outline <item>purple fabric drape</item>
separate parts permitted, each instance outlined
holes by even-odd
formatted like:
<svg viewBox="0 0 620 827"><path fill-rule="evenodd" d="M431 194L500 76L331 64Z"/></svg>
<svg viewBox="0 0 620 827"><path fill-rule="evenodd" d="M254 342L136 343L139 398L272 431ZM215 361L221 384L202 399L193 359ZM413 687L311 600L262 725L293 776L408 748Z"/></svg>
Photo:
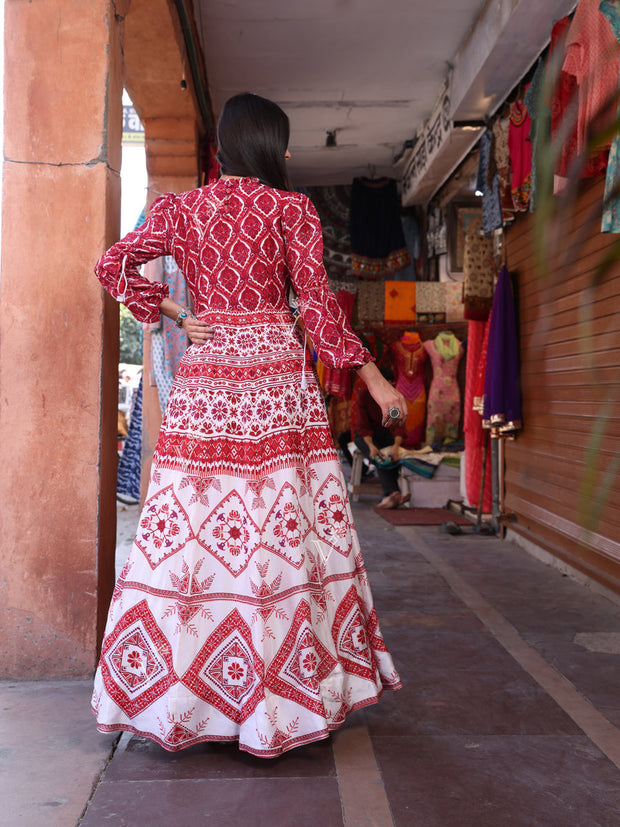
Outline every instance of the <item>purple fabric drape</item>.
<svg viewBox="0 0 620 827"><path fill-rule="evenodd" d="M489 325L489 334L484 393L484 405L483 420L490 423L491 427L502 433L517 430L522 427L521 411L519 358L515 306L510 276L505 264L501 269L495 289Z"/></svg>

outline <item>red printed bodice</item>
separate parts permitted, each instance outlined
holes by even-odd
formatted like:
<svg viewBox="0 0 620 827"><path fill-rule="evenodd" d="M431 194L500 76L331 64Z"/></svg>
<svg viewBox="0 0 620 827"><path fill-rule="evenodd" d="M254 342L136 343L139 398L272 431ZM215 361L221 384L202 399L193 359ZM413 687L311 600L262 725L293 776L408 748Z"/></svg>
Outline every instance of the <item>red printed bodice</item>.
<svg viewBox="0 0 620 827"><path fill-rule="evenodd" d="M159 318L159 305L167 293L166 285L149 282L137 269L140 264L162 255L172 255L185 276L197 317L208 319L215 313L259 313L288 311L288 291L291 284L298 294L301 318L321 361L331 367L358 366L373 359L353 332L328 285L323 260L321 224L312 203L302 194L277 190L263 185L256 178L221 179L202 188L176 195L168 193L153 203L149 217L142 226L111 247L98 263L95 272L105 288L116 298L124 303L139 321L156 322Z"/></svg>

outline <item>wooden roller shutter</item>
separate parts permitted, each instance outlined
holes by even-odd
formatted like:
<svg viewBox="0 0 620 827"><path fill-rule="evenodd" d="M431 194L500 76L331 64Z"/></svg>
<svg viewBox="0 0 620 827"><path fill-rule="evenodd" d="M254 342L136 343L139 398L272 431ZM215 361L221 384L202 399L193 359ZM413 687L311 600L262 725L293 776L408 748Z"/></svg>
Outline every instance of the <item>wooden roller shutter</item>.
<svg viewBox="0 0 620 827"><path fill-rule="evenodd" d="M601 215L604 181L598 180L585 185L569 215L559 222L557 246L550 252L548 277L542 278L535 262L533 236L537 215L520 215L507 233L508 264L518 283L518 296L524 428L515 442L506 445L506 510L514 512L518 520L512 526L516 532L620 593L620 372L620 265L616 264L596 286L592 282L601 257L614 242L620 244L620 235L599 233L600 222L582 238L590 214Z"/></svg>

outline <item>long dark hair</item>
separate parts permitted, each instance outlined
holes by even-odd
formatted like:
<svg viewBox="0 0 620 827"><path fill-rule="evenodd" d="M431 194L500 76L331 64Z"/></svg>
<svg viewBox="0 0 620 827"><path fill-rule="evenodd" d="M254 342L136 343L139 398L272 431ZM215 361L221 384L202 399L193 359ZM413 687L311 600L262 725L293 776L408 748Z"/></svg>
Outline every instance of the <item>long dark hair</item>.
<svg viewBox="0 0 620 827"><path fill-rule="evenodd" d="M290 190L285 163L285 155L288 145L290 133L289 119L282 109L272 101L250 93L243 93L230 98L225 104L219 119L217 130L218 147L217 156L223 174L255 177L268 186L283 190Z"/></svg>

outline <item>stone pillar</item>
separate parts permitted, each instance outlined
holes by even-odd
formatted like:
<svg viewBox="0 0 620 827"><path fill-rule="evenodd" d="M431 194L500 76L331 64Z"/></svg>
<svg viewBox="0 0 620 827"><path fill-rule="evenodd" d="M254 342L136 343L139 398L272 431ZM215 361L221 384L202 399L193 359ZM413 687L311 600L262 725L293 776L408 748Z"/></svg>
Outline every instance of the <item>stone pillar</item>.
<svg viewBox="0 0 620 827"><path fill-rule="evenodd" d="M122 89L119 27L126 2L102 0L5 0L5 157L3 171L2 276L0 284L0 544L0 678L89 677L96 663L96 653L113 585L116 514L115 508L118 308L103 292L93 274L93 265L103 250L119 236Z"/></svg>

